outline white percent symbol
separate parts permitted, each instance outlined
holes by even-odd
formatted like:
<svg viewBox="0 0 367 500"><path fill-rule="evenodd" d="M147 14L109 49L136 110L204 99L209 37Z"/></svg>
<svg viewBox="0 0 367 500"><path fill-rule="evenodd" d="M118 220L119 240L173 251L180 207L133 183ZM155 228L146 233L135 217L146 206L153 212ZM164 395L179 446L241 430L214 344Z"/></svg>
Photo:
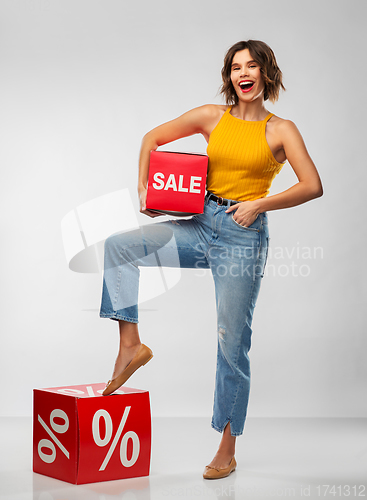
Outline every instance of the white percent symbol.
<svg viewBox="0 0 367 500"><path fill-rule="evenodd" d="M94 414L92 424L92 430L94 442L100 447L106 446L112 438L113 428L112 420L110 414L105 410L100 409ZM121 464L125 467L130 467L134 465L138 458L140 450L140 442L136 433L132 431L128 431L122 437L120 445L120 458ZM121 435L131 408L132 407L126 406L122 418L117 431L113 439L112 443L102 464L99 471L104 471L117 445L118 441ZM103 418L105 423L105 435L103 440L100 435L99 422L100 418ZM132 455L130 459L127 458L127 444L129 439L132 439L133 448Z"/></svg>
<svg viewBox="0 0 367 500"><path fill-rule="evenodd" d="M51 463L55 461L56 455L56 450L54 442L69 460L69 453L56 436L43 420L39 414L38 416L38 420L47 433L51 437L52 441L45 439L41 439L38 444L38 453L40 457L43 461L47 463ZM51 427L56 433L61 434L65 433L69 427L69 420L67 415L62 409L56 409L51 412L50 417L50 423ZM58 424L53 420L56 418L62 419L64 422L62 425ZM42 447L50 450L52 454L47 454L42 451Z"/></svg>

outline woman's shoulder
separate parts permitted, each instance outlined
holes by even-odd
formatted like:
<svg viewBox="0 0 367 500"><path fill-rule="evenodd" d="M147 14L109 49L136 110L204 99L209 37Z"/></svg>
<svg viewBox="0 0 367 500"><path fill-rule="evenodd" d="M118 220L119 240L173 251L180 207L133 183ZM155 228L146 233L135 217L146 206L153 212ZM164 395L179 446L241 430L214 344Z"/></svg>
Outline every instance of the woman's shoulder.
<svg viewBox="0 0 367 500"><path fill-rule="evenodd" d="M276 134L285 135L283 134L288 134L299 133L297 128L294 122L288 119L285 119L280 117L276 115L272 115L268 122L269 127L269 129Z"/></svg>
<svg viewBox="0 0 367 500"><path fill-rule="evenodd" d="M209 119L214 119L223 115L228 108L229 107L225 105L211 104L205 104L195 109L204 116Z"/></svg>
<svg viewBox="0 0 367 500"><path fill-rule="evenodd" d="M198 132L202 133L208 142L211 133L214 129L224 114L228 107L228 106L212 104L206 104L199 107L195 108L189 112L191 118L198 126Z"/></svg>
<svg viewBox="0 0 367 500"><path fill-rule="evenodd" d="M303 141L302 135L293 121L288 119L284 119L274 115L268 120L269 126L267 129L267 136L268 140L276 144L282 145L283 149L287 146L288 147L295 144L302 145Z"/></svg>
<svg viewBox="0 0 367 500"><path fill-rule="evenodd" d="M285 130L295 129L297 128L295 123L290 120L286 118L281 118L280 116L274 115L270 118L269 122L269 126L270 124L274 129Z"/></svg>

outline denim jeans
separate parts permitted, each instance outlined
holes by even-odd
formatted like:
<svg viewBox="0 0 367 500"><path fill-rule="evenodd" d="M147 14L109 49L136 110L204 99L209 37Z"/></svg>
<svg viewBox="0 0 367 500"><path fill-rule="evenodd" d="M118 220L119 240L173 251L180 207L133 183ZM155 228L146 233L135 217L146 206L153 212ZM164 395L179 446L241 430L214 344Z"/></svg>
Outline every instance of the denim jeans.
<svg viewBox="0 0 367 500"><path fill-rule="evenodd" d="M100 317L138 323L139 266L154 266L211 269L215 285L217 317L217 361L213 413L211 426L221 433L229 422L232 436L242 435L246 417L250 387L250 362L248 354L251 346L252 324L253 314L267 258L269 237L266 213L261 213L250 227L245 228L233 220L233 212L225 213L227 206L206 198L204 212L189 219L170 220L144 226L139 229L111 236L106 241L102 300Z"/></svg>

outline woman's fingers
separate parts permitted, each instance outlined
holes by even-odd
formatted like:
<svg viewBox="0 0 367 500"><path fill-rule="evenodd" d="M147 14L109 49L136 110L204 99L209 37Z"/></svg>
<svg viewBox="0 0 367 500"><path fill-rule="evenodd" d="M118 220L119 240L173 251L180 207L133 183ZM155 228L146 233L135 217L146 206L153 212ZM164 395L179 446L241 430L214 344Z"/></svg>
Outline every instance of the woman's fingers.
<svg viewBox="0 0 367 500"><path fill-rule="evenodd" d="M237 210L241 204L242 203L238 203L233 205L230 206L230 208L229 206L225 212L228 213L232 212L233 210Z"/></svg>
<svg viewBox="0 0 367 500"><path fill-rule="evenodd" d="M149 210L146 207L147 189L139 189L140 212L152 218L160 216L164 214Z"/></svg>
<svg viewBox="0 0 367 500"><path fill-rule="evenodd" d="M232 216L235 221L239 224L245 227L249 227L257 218L258 212L257 208L253 202L250 201L238 203L229 207L226 211L226 213L234 212Z"/></svg>
<svg viewBox="0 0 367 500"><path fill-rule="evenodd" d="M140 209L141 210L139 211L143 213L146 209L146 204L147 190L145 189L141 189L139 192Z"/></svg>

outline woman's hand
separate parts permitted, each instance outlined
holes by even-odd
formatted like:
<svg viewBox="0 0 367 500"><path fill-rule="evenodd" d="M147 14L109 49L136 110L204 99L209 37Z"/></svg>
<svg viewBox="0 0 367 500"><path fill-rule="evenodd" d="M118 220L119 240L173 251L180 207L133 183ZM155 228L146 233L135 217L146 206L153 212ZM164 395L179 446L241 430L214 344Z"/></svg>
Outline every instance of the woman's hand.
<svg viewBox="0 0 367 500"><path fill-rule="evenodd" d="M247 201L238 203L229 207L225 212L228 213L235 211L233 215L233 219L240 225L244 227L248 227L253 224L260 212L258 204L256 200L254 201Z"/></svg>
<svg viewBox="0 0 367 500"><path fill-rule="evenodd" d="M140 211L140 212L153 218L158 216L165 215L163 214L152 211L146 209L146 205L147 189L142 187L140 187L138 193L139 193Z"/></svg>

